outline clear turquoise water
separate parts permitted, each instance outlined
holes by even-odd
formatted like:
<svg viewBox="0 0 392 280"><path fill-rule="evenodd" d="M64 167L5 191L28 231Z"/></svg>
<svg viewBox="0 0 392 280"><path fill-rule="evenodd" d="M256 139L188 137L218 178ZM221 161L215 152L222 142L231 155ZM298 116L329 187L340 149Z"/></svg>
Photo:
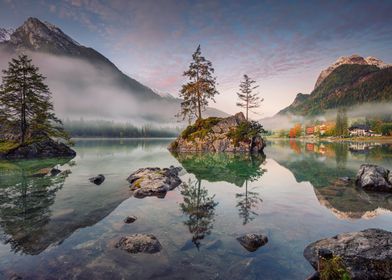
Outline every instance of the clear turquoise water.
<svg viewBox="0 0 392 280"><path fill-rule="evenodd" d="M392 230L392 195L361 192L355 188L335 185L336 179L343 176L354 176L361 163L370 162L392 169L392 146L373 144L369 146L361 144L317 144L282 141L270 142L265 152L267 157L223 154L185 155L172 155L165 148L171 140L77 140L75 148L78 154L73 160L8 161L0 162L0 279L20 276L24 279L305 279L313 270L301 254L308 243L343 232L375 227ZM182 166L181 178L190 188L178 188L170 192L162 199L154 197L138 199L131 196L126 179L131 172L141 167L153 166L166 167L171 165ZM115 242L122 236L135 233L153 233L164 247L160 253L151 255L131 255L114 248ZM239 235L250 232L262 233L268 236L269 242L254 253L246 251L236 240ZM31 177L39 169L55 166L62 170L69 170L73 173L52 177ZM89 183L88 178L100 173L107 177L100 187ZM123 224L123 218L133 214L139 218L134 224Z"/></svg>

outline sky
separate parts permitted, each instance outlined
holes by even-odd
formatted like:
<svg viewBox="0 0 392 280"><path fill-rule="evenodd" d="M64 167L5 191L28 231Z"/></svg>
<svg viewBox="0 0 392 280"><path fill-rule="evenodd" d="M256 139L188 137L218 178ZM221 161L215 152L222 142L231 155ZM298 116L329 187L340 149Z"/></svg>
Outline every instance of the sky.
<svg viewBox="0 0 392 280"><path fill-rule="evenodd" d="M177 96L182 84L186 81L182 74L187 68L191 60L191 55L200 43L204 56L212 62L217 79L219 95L211 106L233 114L241 109L236 107L238 87L244 73L256 80L259 86L258 91L264 101L253 117L269 117L290 104L298 92L311 93L320 71L333 63L338 57L356 54L366 57L375 56L387 63L392 63L392 1L221 1L181 1L161 0L157 1L141 0L136 1L124 0L105 1L95 0L34 1L0 0L0 27L15 28L19 26L29 17L35 17L59 26L64 32L83 45L96 49L118 66L122 71L151 88Z"/></svg>

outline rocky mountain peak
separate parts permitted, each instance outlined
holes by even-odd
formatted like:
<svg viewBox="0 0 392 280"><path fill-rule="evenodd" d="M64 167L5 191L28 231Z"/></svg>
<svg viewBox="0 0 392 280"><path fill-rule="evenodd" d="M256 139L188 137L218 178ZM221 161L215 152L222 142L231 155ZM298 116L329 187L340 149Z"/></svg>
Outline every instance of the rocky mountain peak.
<svg viewBox="0 0 392 280"><path fill-rule="evenodd" d="M61 29L54 25L49 23L40 21L39 19L30 17L10 36L9 44L18 49L26 49L41 51L46 51L50 50L56 53L62 53L75 54L78 52L77 47L81 45L63 33Z"/></svg>
<svg viewBox="0 0 392 280"><path fill-rule="evenodd" d="M378 66L376 67L383 68L388 67L390 66L379 59L374 57L369 57L365 58L361 56L354 54L355 55L347 56L343 56L339 58L330 66L322 71L319 76L317 80L315 85L315 89L337 68L342 65L347 64L371 65Z"/></svg>
<svg viewBox="0 0 392 280"><path fill-rule="evenodd" d="M0 42L2 42L9 41L11 36L11 35L14 31L13 29L9 29L1 28L0 26Z"/></svg>

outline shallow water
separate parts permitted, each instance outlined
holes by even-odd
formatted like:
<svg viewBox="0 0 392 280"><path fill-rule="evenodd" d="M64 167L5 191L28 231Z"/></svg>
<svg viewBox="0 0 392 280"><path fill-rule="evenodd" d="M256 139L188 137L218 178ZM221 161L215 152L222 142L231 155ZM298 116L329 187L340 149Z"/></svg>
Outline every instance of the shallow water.
<svg viewBox="0 0 392 280"><path fill-rule="evenodd" d="M371 162L392 169L392 146L376 144L317 144L283 141L270 142L265 152L266 157L228 154L172 155L165 148L171 140L76 140L77 157L71 160L9 161L0 162L0 278L7 279L17 276L28 279L263 279L303 279L314 271L301 254L309 242L344 232L376 227L392 231L392 196L361 192L355 188L335 184L337 178L345 176L353 177L362 162ZM150 197L142 199L132 197L125 179L133 171L141 167L152 166L167 167L171 165L182 166L181 179L189 185L169 192L164 198ZM131 255L114 248L115 242L122 236L135 233L153 233L164 247L160 253L151 255ZM249 231L268 235L269 242L255 252L247 252L235 238ZM70 172L55 176L37 177L31 176L40 169L54 166ZM100 173L107 177L100 187L89 183L88 178ZM139 217L134 224L124 224L123 219L130 214Z"/></svg>

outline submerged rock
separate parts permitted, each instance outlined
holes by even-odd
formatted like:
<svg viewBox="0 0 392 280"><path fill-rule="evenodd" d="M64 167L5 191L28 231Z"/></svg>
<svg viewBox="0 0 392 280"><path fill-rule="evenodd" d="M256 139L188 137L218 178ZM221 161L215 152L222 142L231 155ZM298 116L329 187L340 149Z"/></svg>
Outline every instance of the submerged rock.
<svg viewBox="0 0 392 280"><path fill-rule="evenodd" d="M392 233L381 229L368 229L358 232L343 233L333 237L320 240L310 244L305 248L304 253L305 257L315 269L317 269L318 255L320 249L328 250L332 252L334 256L338 256L342 259L342 263L350 274L352 280L361 279L373 279L375 280L392 279Z"/></svg>
<svg viewBox="0 0 392 280"><path fill-rule="evenodd" d="M237 238L237 239L242 246L249 251L252 252L256 251L258 248L264 245L268 242L268 238L265 236L257 234L247 234L245 235Z"/></svg>
<svg viewBox="0 0 392 280"><path fill-rule="evenodd" d="M148 196L153 196L164 197L168 191L172 190L181 184L181 180L178 176L179 171L183 168L170 166L170 168L141 168L139 169L128 177L127 180L131 185L130 187L135 197L142 198Z"/></svg>
<svg viewBox="0 0 392 280"><path fill-rule="evenodd" d="M356 181L357 186L361 187L365 190L378 191L388 192L392 192L392 176L391 171L380 166L368 164L362 164L357 174Z"/></svg>
<svg viewBox="0 0 392 280"><path fill-rule="evenodd" d="M135 222L137 219L137 217L132 215L133 216L129 216L124 219L124 223L130 224L131 223Z"/></svg>
<svg viewBox="0 0 392 280"><path fill-rule="evenodd" d="M61 170L60 170L56 168L43 168L39 170L30 176L34 177L38 177L51 176L55 176L61 173Z"/></svg>
<svg viewBox="0 0 392 280"><path fill-rule="evenodd" d="M147 253L152 254L161 251L162 247L160 243L156 237L154 235L150 234L133 234L135 235L126 236L121 238L115 246L117 248L119 248L129 253L135 254L138 253Z"/></svg>
<svg viewBox="0 0 392 280"><path fill-rule="evenodd" d="M105 176L101 174L98 175L94 177L89 178L89 180L90 182L95 184L98 185L102 184L104 182L105 178Z"/></svg>
<svg viewBox="0 0 392 280"><path fill-rule="evenodd" d="M187 152L262 152L266 144L262 138L258 135L258 131L261 127L257 128L253 126L256 122L247 122L243 113L238 113L233 116L225 118L217 118L213 117L196 121L195 124L187 127L176 140L171 143L168 149L173 152L178 152L180 153Z"/></svg>
<svg viewBox="0 0 392 280"><path fill-rule="evenodd" d="M72 157L76 156L76 152L70 148L70 147L63 143L57 142L49 138L40 141L27 144L20 145L12 149L2 153L0 153L0 159L23 159L42 158L65 157Z"/></svg>

